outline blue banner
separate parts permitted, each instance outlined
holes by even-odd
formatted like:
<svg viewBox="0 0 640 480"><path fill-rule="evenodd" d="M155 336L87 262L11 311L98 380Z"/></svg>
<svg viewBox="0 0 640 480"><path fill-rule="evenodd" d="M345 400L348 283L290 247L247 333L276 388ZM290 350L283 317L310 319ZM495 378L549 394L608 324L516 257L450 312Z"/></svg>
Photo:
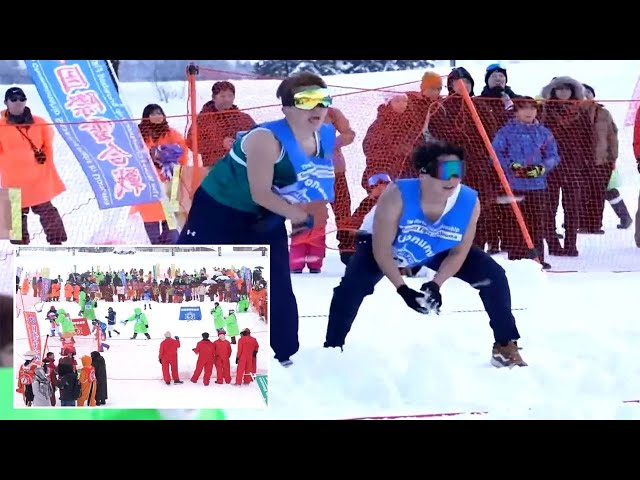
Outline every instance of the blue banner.
<svg viewBox="0 0 640 480"><path fill-rule="evenodd" d="M51 286L51 279L47 278L43 278L45 279L42 279L42 284L41 299L44 303L45 302L47 298L47 294L49 293Z"/></svg>
<svg viewBox="0 0 640 480"><path fill-rule="evenodd" d="M245 281L247 285L246 289L248 294L252 289L253 282L252 279L253 278L252 271L248 268L246 268L245 273Z"/></svg>
<svg viewBox="0 0 640 480"><path fill-rule="evenodd" d="M100 209L106 209L159 201L163 198L161 185L139 131L136 122L131 121L131 116L118 93L105 60L25 60L28 71L53 122L80 164L92 188Z"/></svg>
<svg viewBox="0 0 640 480"><path fill-rule="evenodd" d="M199 306L192 307L180 307L179 321L184 321L182 320L190 321L196 320L198 321L202 320L202 315L201 310Z"/></svg>

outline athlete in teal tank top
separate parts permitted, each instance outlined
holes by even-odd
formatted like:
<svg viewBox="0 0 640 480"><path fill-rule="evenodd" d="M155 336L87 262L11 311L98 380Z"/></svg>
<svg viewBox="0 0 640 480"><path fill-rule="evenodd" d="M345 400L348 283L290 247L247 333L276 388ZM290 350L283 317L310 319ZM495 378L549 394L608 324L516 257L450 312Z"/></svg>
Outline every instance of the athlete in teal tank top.
<svg viewBox="0 0 640 480"><path fill-rule="evenodd" d="M420 173L418 179L403 180L389 186L380 197L376 206L369 216L370 224L363 234L341 282L335 289L330 308L325 347L343 347L359 308L366 296L373 294L376 284L386 275L408 307L421 314L440 313L442 302L440 288L445 281L454 276L478 289L494 334L494 342L490 363L496 367L526 366L519 352L517 341L520 337L511 309L510 288L504 269L483 250L473 245L480 208L477 191L461 184L464 168L462 148L442 142L434 141L416 148L413 155L415 166ZM426 267L436 272L432 280L421 285L420 292L411 288L403 280L403 274L415 275L421 267Z"/></svg>
<svg viewBox="0 0 640 480"><path fill-rule="evenodd" d="M247 157L243 147L243 142L257 130L267 131L262 127L257 127L235 142L229 153L219 160L202 182L201 188L214 199L224 205L249 213L259 213L262 207L254 201L251 195L250 186L247 171ZM290 185L297 180L295 171L287 153L283 149L273 168L273 185L280 187Z"/></svg>
<svg viewBox="0 0 640 480"><path fill-rule="evenodd" d="M284 118L263 123L235 141L230 152L216 163L195 193L189 215L177 244L206 245L269 245L271 284L270 308L277 314L270 323L270 342L276 358L285 368L292 365L291 357L299 350L297 302L292 288L289 261L289 237L285 222L289 220L292 226L292 235L313 227L312 218L300 204L316 200L333 201L335 175L330 155L334 150L335 130L324 122L332 101L325 82L318 76L306 71L285 78L278 88L276 95L281 99Z"/></svg>

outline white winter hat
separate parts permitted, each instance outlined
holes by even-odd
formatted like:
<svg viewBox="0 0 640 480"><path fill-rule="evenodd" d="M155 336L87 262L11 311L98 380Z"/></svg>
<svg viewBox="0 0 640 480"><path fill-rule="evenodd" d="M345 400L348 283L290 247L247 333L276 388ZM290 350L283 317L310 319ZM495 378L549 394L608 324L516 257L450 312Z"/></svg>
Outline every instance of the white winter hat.
<svg viewBox="0 0 640 480"><path fill-rule="evenodd" d="M34 351L30 350L31 351L28 351L23 354L23 358L27 359L31 359L35 358L38 354Z"/></svg>
<svg viewBox="0 0 640 480"><path fill-rule="evenodd" d="M170 338L171 336L171 334L168 330L167 333L166 331L164 335L165 337L166 338Z"/></svg>

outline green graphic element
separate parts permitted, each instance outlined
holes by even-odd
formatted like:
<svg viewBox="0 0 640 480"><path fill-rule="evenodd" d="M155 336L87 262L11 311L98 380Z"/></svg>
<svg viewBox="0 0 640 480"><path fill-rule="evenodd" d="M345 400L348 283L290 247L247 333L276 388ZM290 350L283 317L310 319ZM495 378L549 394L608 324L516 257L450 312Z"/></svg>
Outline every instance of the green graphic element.
<svg viewBox="0 0 640 480"><path fill-rule="evenodd" d="M257 375L256 376L256 381L259 387L264 401L267 406L268 406L268 375L259 374Z"/></svg>
<svg viewBox="0 0 640 480"><path fill-rule="evenodd" d="M22 240L22 214L21 193L20 189L11 188L9 191L9 196L11 211L11 223L10 240Z"/></svg>
<svg viewBox="0 0 640 480"><path fill-rule="evenodd" d="M168 418L176 418L180 416L154 409L103 409L99 407L91 408L58 407L49 409L33 408L16 409L12 407L17 395L15 391L17 385L12 368L0 368L0 420L164 420ZM217 409L207 409L205 410L198 410L196 415L188 417L197 420L225 420L225 414L223 410Z"/></svg>

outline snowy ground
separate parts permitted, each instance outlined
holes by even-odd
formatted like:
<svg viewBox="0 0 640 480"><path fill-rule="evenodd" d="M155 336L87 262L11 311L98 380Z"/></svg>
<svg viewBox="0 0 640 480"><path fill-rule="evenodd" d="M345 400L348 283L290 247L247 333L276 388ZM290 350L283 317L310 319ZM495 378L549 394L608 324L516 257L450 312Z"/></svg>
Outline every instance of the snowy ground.
<svg viewBox="0 0 640 480"><path fill-rule="evenodd" d="M180 304L168 304L152 303L152 310L147 312L151 341L140 335L136 340L130 340L134 326L117 324L116 328L123 334L106 341L112 347L104 353L108 375L108 407L127 408L254 408L266 408L257 384L253 381L249 386L215 385L215 368L212 383L205 387L200 376L199 384L192 384L189 380L195 368L197 355L191 351L206 330L215 341L215 329L210 311L214 304L208 300L202 303L193 301ZM172 264L179 268L190 270L205 266L210 273L216 267L244 266L252 268L258 265L268 267L268 257L261 257L259 252L239 253L225 252L223 257L201 252L178 253L173 257L167 253L137 253L133 255L91 254L47 253L43 263L43 252L30 252L22 249L16 260L16 267L22 266L26 271L49 266L52 276L59 274L66 279L69 269L76 265L78 272L84 271L83 267L97 266L119 268L142 268L148 272L153 264L159 263L164 271ZM166 330L181 337L178 363L181 378L185 384L165 386L158 360L159 345ZM258 374L268 374L270 356L268 327L254 312L237 314L239 330L249 327L263 350L258 356ZM131 316L135 307L142 306L140 302L110 302L98 301L97 318L104 319L109 306L116 310L118 322ZM29 349L23 318L20 314L14 321L14 353L17 366L21 363L20 354ZM49 333L49 323L46 319L46 312L52 304L71 313L73 319L78 311L78 304L65 302L46 303L42 312L38 314L40 331L43 336ZM178 321L180 306L201 305L203 321ZM77 337L78 362L83 354L88 354L96 348L95 339ZM50 338L48 350L59 356L59 340ZM236 345L232 345L231 365L232 383L234 383L236 369L234 364ZM235 304L221 302L226 317L230 308L235 309ZM27 310L34 302L33 296L23 296ZM16 394L15 407L22 407L21 398ZM19 297L15 305L20 309L21 305ZM264 276L268 279L268 269L264 269Z"/></svg>
<svg viewBox="0 0 640 480"><path fill-rule="evenodd" d="M288 370L275 365L271 370L272 406L268 412L228 411L229 418L326 419L422 415L426 418L482 419L640 419L640 404L622 402L640 399L640 328L637 311L628 307L640 281L639 273L565 274L541 273L531 261L508 262L498 259L506 268L512 286L513 306L522 338L523 356L530 367L498 370L489 365L492 338L486 315L476 292L454 278L442 290L444 302L442 315L425 317L409 311L385 279L378 286L374 295L366 300L348 338L344 353L323 348L331 290L338 282L343 270L336 255L331 253L321 277L309 275L296 276L294 285L300 308L301 351L293 357L295 364ZM479 412L484 414L442 417L442 413L465 413ZM409 279L410 284L420 285L422 279ZM317 295L320 288L328 293L324 298Z"/></svg>

